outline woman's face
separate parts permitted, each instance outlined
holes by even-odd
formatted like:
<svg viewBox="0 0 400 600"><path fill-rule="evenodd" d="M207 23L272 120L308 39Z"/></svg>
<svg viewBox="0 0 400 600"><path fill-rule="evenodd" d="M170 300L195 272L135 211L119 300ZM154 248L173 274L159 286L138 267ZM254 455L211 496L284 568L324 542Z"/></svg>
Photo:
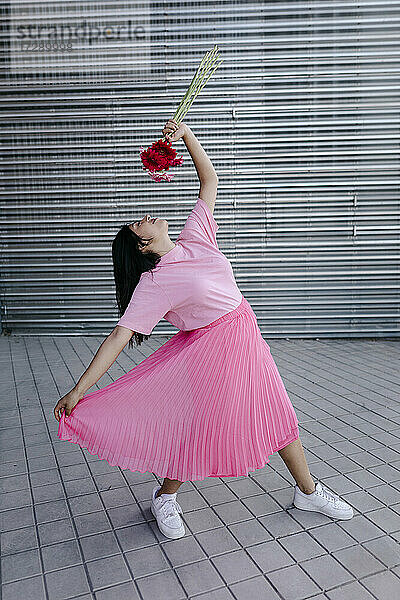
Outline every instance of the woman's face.
<svg viewBox="0 0 400 600"><path fill-rule="evenodd" d="M155 217L151 218L149 214L147 214L140 220L135 221L129 225L130 229L136 233L139 236L146 239L158 237L162 231L168 230L168 222L164 219Z"/></svg>

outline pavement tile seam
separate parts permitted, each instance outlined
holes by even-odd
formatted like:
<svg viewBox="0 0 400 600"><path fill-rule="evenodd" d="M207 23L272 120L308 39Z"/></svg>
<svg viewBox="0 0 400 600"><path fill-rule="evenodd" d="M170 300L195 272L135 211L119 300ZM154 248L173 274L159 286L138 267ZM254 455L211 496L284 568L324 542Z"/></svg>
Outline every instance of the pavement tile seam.
<svg viewBox="0 0 400 600"><path fill-rule="evenodd" d="M81 558L87 581L89 582L89 590L91 584L91 579L84 558L83 550L79 541L78 531L75 524L65 486L65 482L61 479L61 483L64 492L69 513L69 517L75 536L77 543L79 553ZM52 439L49 427L45 416L45 412L40 397L39 390L36 388L38 401L42 413L49 437L49 439ZM29 353L26 345L26 341L24 338L24 347L32 373L34 373L29 357ZM41 549L39 543L39 553L42 572L44 572L44 563ZM40 537L38 529L38 524L35 516L35 524L36 534L40 542ZM125 566L133 579L133 575L129 563L126 562ZM51 374L51 370L46 357L46 363L49 371ZM55 383L57 390L61 397L60 391L57 386L56 381ZM57 458L55 454L54 458L57 464ZM33 378L36 387L36 382L34 375ZM17 403L18 401L18 395L17 397ZM90 589L92 593L93 589ZM44 350L43 353L45 355ZM122 548L120 548L121 552Z"/></svg>
<svg viewBox="0 0 400 600"><path fill-rule="evenodd" d="M361 400L361 388L356 391L350 390L352 384L349 378L347 381L350 386L347 392L342 390L342 395L340 392L340 388L333 388L335 371L329 372L327 378L322 367L326 361L328 354L323 353L318 356L317 350L322 350L330 355L333 349L335 349L334 356L340 355L341 351L341 343L332 346L331 344L325 343L321 346L319 341L315 347L311 344L306 345L308 351L303 354L312 364L318 361L318 366L313 373L309 370L310 375L307 380L302 380L301 370L304 366L296 362L296 353L288 359L286 367L283 371L289 373L286 378L288 382L288 389L295 389L294 398L298 398L298 392L302 392L306 398L312 398L311 402L308 400L299 399L299 409L306 415L307 404L310 408L310 413L307 417L307 420L302 423L303 427L305 441L303 444L309 460L311 471L313 464L316 471L319 469L330 474L319 478L322 482L326 481L327 487L335 491L334 485L329 486L329 478L338 476L342 477L342 482L348 481L354 485L350 474L367 473L371 473L368 484L355 484L358 488L371 498L378 499L383 506L387 508L396 516L400 513L400 502L392 505L399 509L398 513L392 509L392 506L388 499L388 493L394 499L399 488L390 484L400 481L400 477L393 479L389 482L386 482L382 475L386 472L382 470L375 473L369 469L373 468L363 466L359 468L352 468L355 466L349 461L344 460L353 454L366 452L380 462L376 463L381 466L392 466L392 469L400 468L400 429L394 421L390 426L381 419L383 414L387 420L398 414L398 423L400 426L400 411L395 410L397 407L392 400L388 400L382 404L374 399L375 407L373 407L373 402L369 400ZM296 522L299 528L299 532L288 534L274 535L270 531L271 541L275 540L278 544L292 559L294 563L309 577L311 576L301 567L314 559L312 558L297 561L290 553L289 549L284 548L281 542L282 537L290 538L300 532L307 532L316 543L321 544L313 535L313 531L322 525L319 523L311 525L307 523L307 519L301 518L300 514L297 514L296 509L288 507L287 503L284 499L286 490L294 486L294 482L290 483L290 476L284 475L284 465L276 465L271 461L272 464L268 467L268 473L270 467L272 472L283 478L288 482L288 486L282 488L278 488L278 493L274 493L272 489L270 491L261 485L261 480L257 482L257 472L250 474L249 480L256 484L256 486L253 491L250 486L246 492L246 496L240 497L239 493L235 493L235 486L229 486L230 482L240 481L241 478L227 478L221 479L212 486L216 487L222 485L228 489L237 499L231 502L238 502L238 505L253 515L247 519L242 519L233 523L245 523L248 521L257 521L268 533L268 529L261 523L259 518L247 507L245 501L266 493L266 497L282 505L283 510L278 513L268 513L273 515L285 512ZM398 539L395 535L400 529L396 529L389 534L385 531L381 520L379 526L372 518L374 515L374 511L378 511L381 509L370 508L361 512L355 508L355 515L364 517L376 529L372 538L370 537L365 541L358 541L351 531L347 531L340 521L331 520L330 522L336 522L338 525L354 542L350 547L362 547L382 565L382 573L386 570L391 571L392 567L388 568L372 550L362 544L386 537L398 544ZM44 410L45 405L47 409L47 403L39 401L39 411L35 410L31 411L33 419L31 418L29 427L23 422L23 431L27 432L29 428L29 435L34 441L24 448L25 455L29 456L37 454L39 457L43 441L40 437L40 432L47 431L46 440L53 440L49 435L49 427L45 417L45 428L42 427ZM146 516L148 502L137 501L134 491L136 485L140 485L140 482L131 484L127 479L126 486L120 485L112 488L121 490L128 488L132 494L134 500L144 516L144 523L150 524L155 538L157 538L157 527L153 518ZM46 494L48 488L52 487L48 483L44 483L40 478L40 472L44 475L48 472L48 467L31 469L29 473L35 473L34 478L34 484L32 487L36 492L41 490ZM207 508L217 516L218 515L214 508L230 502L208 502L206 495L201 494L201 486L192 485L198 494L204 501ZM259 544L258 543L247 545L244 549L239 537L237 538L231 530L231 534L238 544L240 549L244 550L248 558L257 566L247 551L249 549L255 549ZM32 503L24 506L26 508L40 506L45 507L48 502L50 510L52 504L47 500L43 500L43 492L37 502L32 496ZM329 458L322 458L318 456L318 449L323 455L329 447L334 451L338 451L343 458L343 460L337 455L332 458L332 466ZM16 478L22 474L17 472L14 477L11 476L3 478L3 482L11 487L20 485L20 481ZM95 474L90 470L90 477L98 492L98 496L102 499L102 493L106 490L99 490L98 485L101 480L100 476ZM1 429L12 440L15 436L15 426L12 422L8 422L7 426ZM95 461L92 459L87 459L79 449L80 454L80 462L76 463L76 468L79 469L79 464L84 465ZM312 389L311 377L315 379L320 387L320 395L307 391ZM63 451L61 447L54 445L54 456L57 458L63 455L67 457L66 449ZM166 539L160 535L158 539L155 539L155 544L163 548ZM115 532L128 528L125 527L114 527L110 522L110 531ZM340 494L345 500L347 495L350 502L352 492L348 491ZM74 470L59 466L61 473L66 474ZM343 565L338 559L326 550L324 556L331 556L339 564ZM84 340L89 352L93 354L93 343L89 344ZM228 551L215 555L219 557L228 555L236 551ZM90 565L100 560L100 558L94 558L85 562ZM65 492L65 485L64 487L65 499L67 500L68 506L71 514L71 509L68 496ZM176 570L165 556L167 563L170 567L171 572ZM201 560L191 561L188 565L206 561L206 558ZM335 463L337 467L341 465L347 469L346 472L335 468ZM382 411L382 415L376 409L376 404L380 404ZM186 514L193 514L198 510L195 508L192 510L188 510ZM267 572L274 573L281 571L280 567ZM68 482L84 480L79 477L71 480L67 480L67 484ZM36 535L38 535L38 523L35 519L35 527ZM189 597L196 597L200 598L204 593L202 592ZM321 593L312 593L310 597L315 596L321 598ZM77 538L85 538L94 534L90 534L77 536ZM106 514L109 511L103 501L103 509ZM29 409L24 407L24 416L27 417ZM360 583L371 575L370 574L359 579ZM392 470L389 475L396 478L396 473ZM360 350L359 355L360 364L362 364L362 354ZM121 360L121 368L123 372L126 367ZM398 458L398 464L393 463L393 457ZM107 557L119 556L119 554L107 554ZM321 406L325 407L325 416L323 416ZM25 341L25 348L29 360L29 353L26 347L27 345ZM52 376L51 369L47 362L47 357L45 357L47 365ZM258 569L267 581L262 570L258 566ZM325 388L327 399L322 395ZM16 411L13 415L14 418L19 416ZM369 490L377 493L376 498ZM278 349L283 347L277 341ZM65 484L64 477L61 482L61 486ZM46 544L41 546L44 548L52 545ZM60 342L54 345L59 349ZM151 352L147 352L143 354L142 358ZM8 464L14 463L14 460L9 460ZM245 581L253 579L252 577L242 580ZM398 578L397 572L393 571L394 575ZM136 579L146 579L145 575L142 577ZM352 574L344 565L344 569ZM14 454L18 453L18 449L15 449ZM212 564L213 555L209 560ZM279 351L273 354L279 356ZM257 495L257 486L260 492ZM39 428L33 426L34 422ZM371 347L371 351L377 349ZM296 409L296 401L293 402ZM379 438L375 440L371 436ZM341 438L344 442L338 442ZM399 440L397 446L395 440ZM259 578L258 574L253 578ZM230 528L229 524L224 527ZM122 548L120 553L124 554ZM384 376L381 378L384 383ZM36 385L35 376L33 379ZM278 590L274 588L277 593L279 594ZM339 427L342 422L343 427ZM9 453L8 458L12 457ZM341 430L343 435L339 434ZM386 429L384 425L388 425ZM351 450L350 454L347 450ZM346 477L348 473L350 477ZM196 535L192 536L196 539ZM217 589L225 589L220 587ZM348 374L351 375L351 370ZM35 371L31 368L33 373ZM40 467L40 460L38 464ZM379 531L381 534L377 535ZM400 476L400 470L398 469ZM298 518L296 519L296 513ZM336 475L331 474L336 473Z"/></svg>
<svg viewBox="0 0 400 600"><path fill-rule="evenodd" d="M293 364L288 359L286 356L286 366L284 374L286 380L291 381L289 374L293 373L295 378L300 377L304 377L304 373L294 371L294 373L287 368L287 365ZM309 377L314 375L319 376L319 370L317 370L315 374L315 370L309 363L305 362L304 366ZM311 360L315 361L315 355L309 355L306 351L302 352L302 357L306 358L309 356ZM329 388L324 388L321 384L321 379L319 384L322 388L322 396L325 393L330 391ZM362 404L353 399L353 403L361 407L359 408L364 408L364 404ZM299 387L301 387L301 379L293 382ZM336 397L346 397L338 392L336 393ZM328 356L323 359L324 360L333 358ZM366 386L365 390L367 393L370 389ZM384 396L382 396L382 402L384 402ZM329 383L329 379L324 379ZM274 356L278 354L275 352ZM297 367L298 363L295 363Z"/></svg>
<svg viewBox="0 0 400 600"><path fill-rule="evenodd" d="M325 553L321 556L329 556L342 566L352 577L352 580L359 581L363 578L357 579L354 575L334 554L337 551L330 551L325 548ZM303 568L307 575L312 578L312 577L304 568L308 563L313 561L315 557L299 561L290 553L290 548L283 547L284 550L289 553L297 565ZM382 568L377 571L374 571L374 573L385 571L390 569L378 558L374 555L372 551L367 549L368 553L370 554L382 564ZM312 537L312 529L304 529L318 544L323 544L323 542L320 542L317 537ZM343 586L335 586L322 589L322 591L330 591L334 589L342 587ZM357 540L353 538L355 543L348 547L355 548L361 545ZM290 535L297 535L295 534L290 534L284 538L290 537ZM368 577L372 574L368 574L364 578ZM336 520L332 522L341 523ZM277 538L279 544L281 539ZM316 529L320 526L317 526L313 529ZM277 572L281 569L276 569ZM314 582L318 585L316 581Z"/></svg>

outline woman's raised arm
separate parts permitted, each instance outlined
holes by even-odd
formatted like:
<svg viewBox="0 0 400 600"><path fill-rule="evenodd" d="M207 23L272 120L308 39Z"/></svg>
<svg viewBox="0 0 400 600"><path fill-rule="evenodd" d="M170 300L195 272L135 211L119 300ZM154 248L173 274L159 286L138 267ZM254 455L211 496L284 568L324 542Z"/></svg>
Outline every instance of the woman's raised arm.
<svg viewBox="0 0 400 600"><path fill-rule="evenodd" d="M203 199L209 206L212 213L214 209L218 184L218 177L213 165L204 149L189 126L182 122L178 127L174 120L169 120L164 127L163 133L173 142L182 138L192 158L199 178L200 186L199 197Z"/></svg>
<svg viewBox="0 0 400 600"><path fill-rule="evenodd" d="M207 154L191 129L186 124L186 130L183 136L183 140L193 160L200 182L203 182L211 179L214 180L218 180L218 177L213 165Z"/></svg>

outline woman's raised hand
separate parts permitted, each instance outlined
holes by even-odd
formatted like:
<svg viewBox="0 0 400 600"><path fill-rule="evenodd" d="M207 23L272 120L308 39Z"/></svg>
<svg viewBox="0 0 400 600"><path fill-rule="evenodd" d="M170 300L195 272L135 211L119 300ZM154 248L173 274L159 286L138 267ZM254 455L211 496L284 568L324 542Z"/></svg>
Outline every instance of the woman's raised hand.
<svg viewBox="0 0 400 600"><path fill-rule="evenodd" d="M188 129L186 123L180 123L180 126L175 120L171 119L166 122L166 123L162 132L165 137L171 142L175 142L184 136Z"/></svg>
<svg viewBox="0 0 400 600"><path fill-rule="evenodd" d="M80 395L73 389L60 399L54 409L54 414L57 421L60 421L61 416L63 411L65 411L65 415L68 416L70 415L72 410L76 405L82 397L82 395Z"/></svg>

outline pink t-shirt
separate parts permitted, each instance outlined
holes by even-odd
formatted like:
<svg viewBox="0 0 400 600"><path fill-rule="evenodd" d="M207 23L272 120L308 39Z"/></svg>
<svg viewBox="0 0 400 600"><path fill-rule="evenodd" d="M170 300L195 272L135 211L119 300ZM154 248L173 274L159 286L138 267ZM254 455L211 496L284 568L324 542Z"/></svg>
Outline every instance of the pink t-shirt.
<svg viewBox="0 0 400 600"><path fill-rule="evenodd" d="M179 329L185 331L205 326L238 306L242 299L242 294L236 283L230 262L218 248L216 233L219 228L207 203L199 197L176 241L176 246L161 257L160 261L153 270L143 273L132 295L129 305L117 324L148 336L157 323L163 318Z"/></svg>

